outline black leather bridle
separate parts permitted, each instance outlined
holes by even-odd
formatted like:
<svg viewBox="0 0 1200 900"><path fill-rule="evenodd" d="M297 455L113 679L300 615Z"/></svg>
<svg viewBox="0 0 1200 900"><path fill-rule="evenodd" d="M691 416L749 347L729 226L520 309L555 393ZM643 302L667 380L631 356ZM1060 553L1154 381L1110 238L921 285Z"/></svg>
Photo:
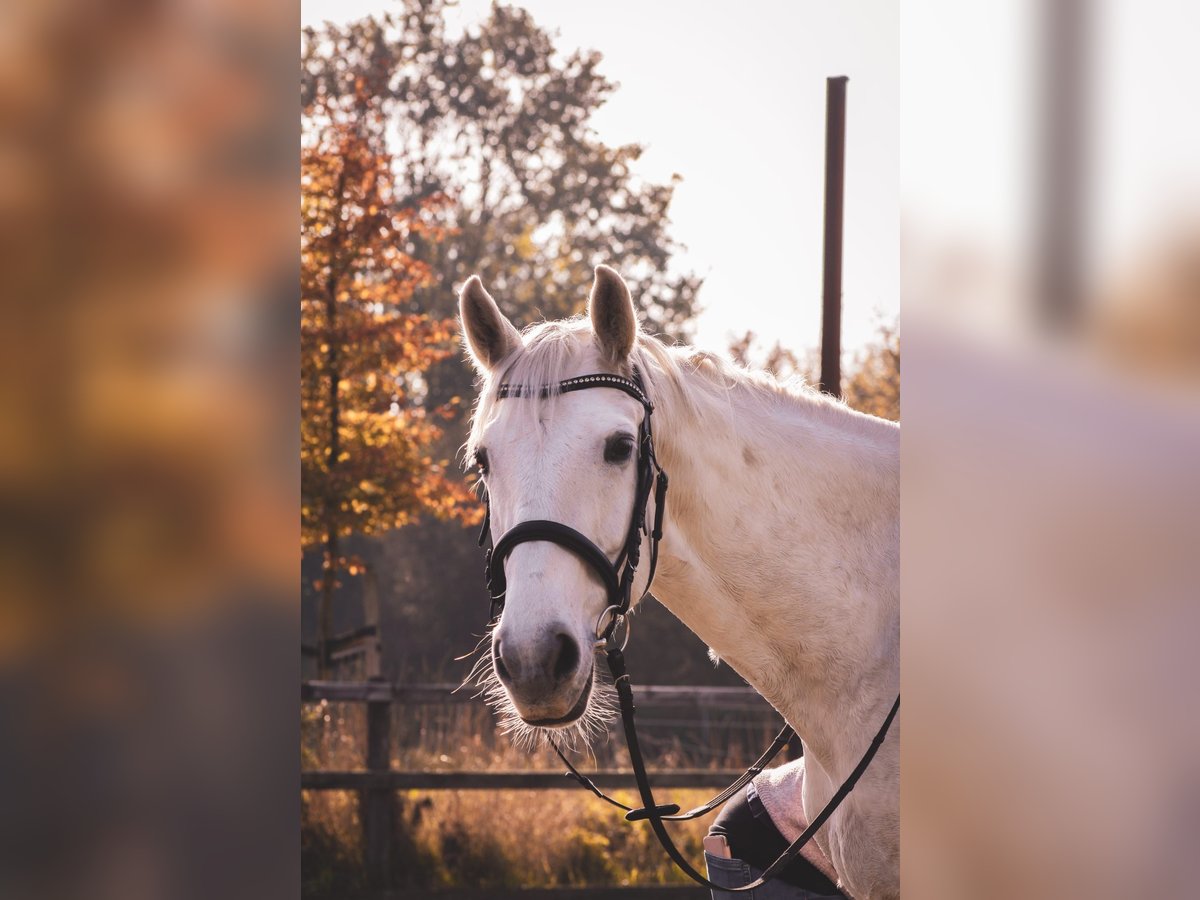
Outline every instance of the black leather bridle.
<svg viewBox="0 0 1200 900"><path fill-rule="evenodd" d="M655 573L668 485L668 477L655 458L651 420L653 409L638 372L634 370L632 379L610 374L593 374L565 380L556 385L559 394L601 387L620 390L639 402L644 410L637 441L637 484L630 526L620 553L615 563L589 538L571 527L549 520L529 520L512 527L487 552L487 582L494 620L502 608L506 591L505 561L517 545L533 541L548 541L568 549L590 566L604 581L609 604L600 619L609 618L604 630L597 629L597 640L608 639L631 607L633 581L640 561L642 536L648 534L650 541L650 569L645 592L649 591ZM526 395L519 385L501 384L497 392L497 398L521 397ZM489 503L478 543L482 546L490 538L490 507ZM652 529L646 526L647 505L652 489L655 497L655 515ZM549 396L553 388L545 386L540 389L540 396Z"/></svg>
<svg viewBox="0 0 1200 900"><path fill-rule="evenodd" d="M775 877L792 861L849 794L878 751L899 708L899 696L857 766L803 833L751 884L730 889L707 880L681 855L663 823L693 819L711 812L756 777L796 734L786 723L763 755L726 789L702 805L682 814L677 804L656 804L638 740L632 689L623 654L629 636L627 616L631 607L633 584L640 558L643 535L649 537L650 551L649 577L641 596L649 593L656 569L668 484L667 475L655 457L651 420L654 409L636 366L631 378L610 374L595 374L572 378L531 391L518 385L500 384L497 398L541 397L595 388L608 388L622 391L642 404L644 412L637 439L637 484L629 531L615 562L590 539L573 528L550 520L529 520L515 525L486 551L486 573L493 623L502 612L507 588L504 564L516 545L536 541L555 543L582 559L604 582L608 604L596 622L596 652L604 652L617 691L627 745L643 807L634 809L606 795L572 765L553 738L549 742L569 770L566 774L601 799L625 811L628 821L647 820L667 854L688 877L711 889L733 892L751 891ZM485 492L486 515L478 540L481 546L490 541L490 503ZM653 525L647 528L647 507L652 490L655 500ZM625 627L624 637L618 640L622 623Z"/></svg>

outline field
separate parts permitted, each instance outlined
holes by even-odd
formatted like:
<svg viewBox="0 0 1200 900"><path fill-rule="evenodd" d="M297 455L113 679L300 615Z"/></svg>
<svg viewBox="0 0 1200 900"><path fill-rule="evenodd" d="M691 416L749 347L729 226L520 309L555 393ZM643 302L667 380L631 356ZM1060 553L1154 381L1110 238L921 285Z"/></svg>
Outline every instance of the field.
<svg viewBox="0 0 1200 900"><path fill-rule="evenodd" d="M671 866L646 824L629 825L619 812L563 778L564 790L514 791L395 791L395 824L392 840L393 884L398 888L482 888L685 883L685 878ZM563 770L550 750L527 752L513 747L496 729L490 712L480 703L439 706L392 705L393 769L415 771L464 770ZM770 739L773 719L756 711L713 712L699 717L694 709L682 712L691 718L644 716L646 751L654 768L739 768L747 765ZM365 889L359 801L356 791L302 791L302 877L304 895L336 895ZM347 770L363 769L366 717L363 704L320 702L302 707L302 769ZM612 734L578 763L583 770L624 766L624 747ZM707 820L677 824L674 834L683 852L699 862ZM702 803L713 790L671 791L671 800L686 808ZM617 791L614 796L632 805L636 799L633 791Z"/></svg>

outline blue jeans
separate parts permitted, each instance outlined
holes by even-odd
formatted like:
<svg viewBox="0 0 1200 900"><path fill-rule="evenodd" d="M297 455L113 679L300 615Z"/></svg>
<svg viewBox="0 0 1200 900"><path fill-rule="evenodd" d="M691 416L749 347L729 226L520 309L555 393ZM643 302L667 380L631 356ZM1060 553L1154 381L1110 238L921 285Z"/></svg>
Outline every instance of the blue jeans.
<svg viewBox="0 0 1200 900"><path fill-rule="evenodd" d="M821 894L777 880L773 880L760 887L748 892L735 893L719 890L712 890L713 900L736 900L740 898L747 900L823 900L831 895ZM762 871L741 860L715 857L705 851L705 858L709 880L724 887L740 887L750 883L762 875ZM841 898L840 894L835 896Z"/></svg>

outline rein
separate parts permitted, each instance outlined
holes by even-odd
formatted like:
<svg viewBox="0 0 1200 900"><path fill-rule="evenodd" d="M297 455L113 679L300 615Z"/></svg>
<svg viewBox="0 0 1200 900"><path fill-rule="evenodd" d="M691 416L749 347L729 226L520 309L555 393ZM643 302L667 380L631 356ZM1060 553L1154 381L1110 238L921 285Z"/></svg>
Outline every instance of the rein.
<svg viewBox="0 0 1200 900"><path fill-rule="evenodd" d="M684 858L666 829L664 822L690 820L707 814L733 796L763 770L796 734L786 723L760 758L727 788L702 805L682 814L677 804L658 804L655 800L638 739L632 684L625 665L624 649L628 639L633 582L640 560L643 535L649 538L650 550L649 576L642 597L650 592L656 570L668 485L667 475L655 457L651 420L654 407L645 390L639 371L634 367L631 378L608 374L587 375L543 386L536 394L543 397L595 388L608 388L622 391L642 404L644 413L638 432L637 482L633 512L625 542L615 562L589 538L571 527L549 520L529 520L515 525L486 551L486 575L493 622L502 613L507 587L504 564L514 548L524 542L541 541L557 544L583 560L603 580L609 604L597 619L595 651L604 653L617 692L625 736L642 806L633 809L605 794L567 759L554 738L549 738L551 745L568 770L565 774L604 801L625 811L627 821L647 820L666 853L679 868L694 881L709 888L734 893L754 890L778 875L794 859L850 793L880 748L899 709L899 695L857 766L803 833L752 883L731 889L711 882ZM498 387L497 398L520 398L534 395L518 385L503 384ZM484 493L486 515L478 538L481 547L491 539L490 501ZM647 526L647 507L652 490L655 501L653 525ZM622 624L625 628L623 639L617 640Z"/></svg>

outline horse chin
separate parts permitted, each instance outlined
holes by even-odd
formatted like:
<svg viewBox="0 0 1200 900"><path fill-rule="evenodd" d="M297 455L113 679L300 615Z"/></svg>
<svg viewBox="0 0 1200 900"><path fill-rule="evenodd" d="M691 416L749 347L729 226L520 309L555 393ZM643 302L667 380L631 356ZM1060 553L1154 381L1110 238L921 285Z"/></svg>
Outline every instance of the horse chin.
<svg viewBox="0 0 1200 900"><path fill-rule="evenodd" d="M521 720L527 725L535 728L556 729L569 728L584 716L587 711L589 702L591 698L593 679L588 677L578 698L575 703L565 715L557 717L539 718L530 718L520 715Z"/></svg>

